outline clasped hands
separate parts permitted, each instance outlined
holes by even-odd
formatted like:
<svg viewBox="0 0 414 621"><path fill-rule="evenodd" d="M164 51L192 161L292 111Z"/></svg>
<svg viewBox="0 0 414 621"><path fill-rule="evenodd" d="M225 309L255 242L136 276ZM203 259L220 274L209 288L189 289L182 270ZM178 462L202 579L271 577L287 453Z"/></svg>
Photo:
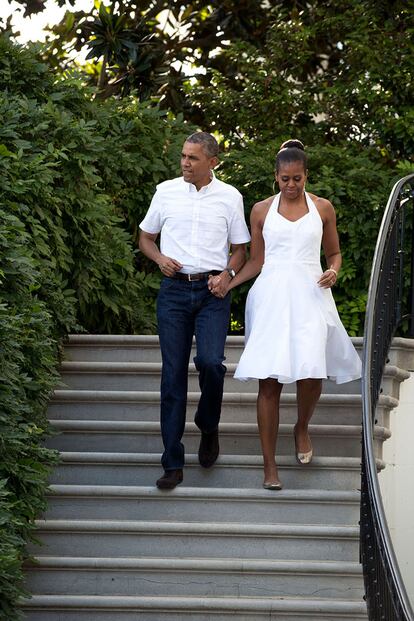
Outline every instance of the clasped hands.
<svg viewBox="0 0 414 621"><path fill-rule="evenodd" d="M230 277L226 271L216 276L210 275L208 281L208 287L211 293L217 297L224 298L228 291L228 286L230 281ZM169 277L173 277L178 270L182 269L183 265L173 258L162 255L162 257L158 264L163 275Z"/></svg>
<svg viewBox="0 0 414 621"><path fill-rule="evenodd" d="M211 293L217 297L223 298L227 295L231 278L229 274L226 271L216 276L209 276L208 283L208 287Z"/></svg>

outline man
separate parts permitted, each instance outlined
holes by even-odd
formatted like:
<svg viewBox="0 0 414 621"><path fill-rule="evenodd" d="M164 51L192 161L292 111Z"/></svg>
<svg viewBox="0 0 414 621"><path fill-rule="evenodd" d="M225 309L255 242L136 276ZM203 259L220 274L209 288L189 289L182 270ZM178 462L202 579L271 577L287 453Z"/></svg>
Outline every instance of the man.
<svg viewBox="0 0 414 621"><path fill-rule="evenodd" d="M184 430L186 413L189 359L194 335L196 340L196 355L194 361L199 374L200 397L194 421L202 433L198 454L200 464L207 468L214 464L219 453L218 428L226 368L223 364L225 343L230 313L230 296L224 294L224 284L230 280L245 262L245 245L250 238L244 217L242 196L235 188L217 179L212 172L218 162L218 144L213 136L205 132L198 132L188 137L184 144L181 157L182 177L166 181L158 185L147 214L141 223L139 249L158 265L163 275L157 302L157 318L162 360L161 397L161 427L164 449L161 462L165 472L156 482L158 489L171 489L183 481L184 447L181 441ZM155 242L161 232L160 250ZM215 290L214 296L210 290L213 286Z"/></svg>

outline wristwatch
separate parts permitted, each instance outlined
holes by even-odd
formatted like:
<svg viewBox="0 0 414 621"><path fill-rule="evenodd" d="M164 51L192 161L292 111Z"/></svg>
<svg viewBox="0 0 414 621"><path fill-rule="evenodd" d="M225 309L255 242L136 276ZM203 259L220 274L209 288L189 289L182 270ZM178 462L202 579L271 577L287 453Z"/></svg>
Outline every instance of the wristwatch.
<svg viewBox="0 0 414 621"><path fill-rule="evenodd" d="M225 269L229 274L232 280L234 278L236 274L235 270L229 267L226 267Z"/></svg>

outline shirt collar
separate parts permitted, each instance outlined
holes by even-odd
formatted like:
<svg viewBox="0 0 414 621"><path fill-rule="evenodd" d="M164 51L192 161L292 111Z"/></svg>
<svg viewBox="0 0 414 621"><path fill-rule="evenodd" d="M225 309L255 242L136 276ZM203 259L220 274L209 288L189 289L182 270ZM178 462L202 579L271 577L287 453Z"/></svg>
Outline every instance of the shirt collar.
<svg viewBox="0 0 414 621"><path fill-rule="evenodd" d="M216 180L216 177L213 170L211 170L212 177L210 183L205 186L202 187L199 192L203 193L207 192ZM198 192L194 184L188 183L183 180L183 182L188 188L187 187L188 192Z"/></svg>

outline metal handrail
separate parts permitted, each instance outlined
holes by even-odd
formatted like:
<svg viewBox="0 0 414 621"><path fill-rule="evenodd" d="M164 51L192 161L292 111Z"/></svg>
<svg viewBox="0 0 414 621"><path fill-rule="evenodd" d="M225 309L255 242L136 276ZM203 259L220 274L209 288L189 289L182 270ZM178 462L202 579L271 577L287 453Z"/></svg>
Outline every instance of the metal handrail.
<svg viewBox="0 0 414 621"><path fill-rule="evenodd" d="M402 311L407 310L411 317L410 332L414 327L412 316L414 308L412 301L414 271L413 267L414 243L411 238L410 260L411 270L411 298L404 309L404 264L405 224L407 207L414 202L414 173L403 178L395 184L388 201L381 225L374 256L368 295L364 332L362 390L363 418L363 434L361 488L360 555L363 568L366 599L369 619L373 621L414 621L414 615L395 556L382 501L373 442L375 415L383 373L393 336L405 317Z"/></svg>

